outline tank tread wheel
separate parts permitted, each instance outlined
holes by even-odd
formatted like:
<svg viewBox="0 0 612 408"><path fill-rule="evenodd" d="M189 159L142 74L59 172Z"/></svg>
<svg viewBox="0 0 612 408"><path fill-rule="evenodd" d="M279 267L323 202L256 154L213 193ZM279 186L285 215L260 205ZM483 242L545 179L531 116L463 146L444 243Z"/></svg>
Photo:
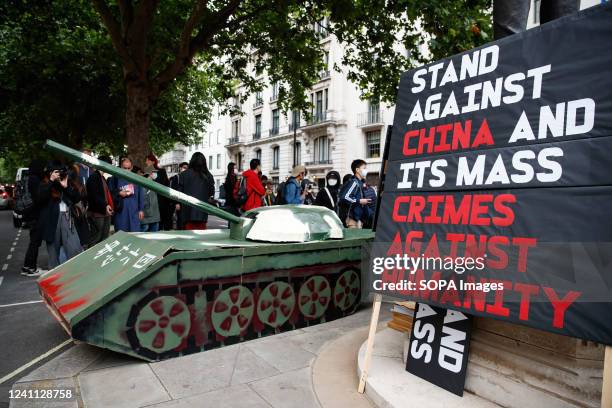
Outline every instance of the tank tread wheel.
<svg viewBox="0 0 612 408"><path fill-rule="evenodd" d="M302 314L307 318L314 319L322 317L326 310L331 300L331 287L327 279L324 277L316 275L311 277L304 282L300 288L298 296L299 302L299 308Z"/></svg>

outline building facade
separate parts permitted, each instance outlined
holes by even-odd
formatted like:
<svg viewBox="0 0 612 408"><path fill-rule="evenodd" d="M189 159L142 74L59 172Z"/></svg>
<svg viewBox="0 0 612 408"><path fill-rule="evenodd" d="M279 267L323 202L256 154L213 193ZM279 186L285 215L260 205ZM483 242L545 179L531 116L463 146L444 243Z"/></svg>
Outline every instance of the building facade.
<svg viewBox="0 0 612 408"><path fill-rule="evenodd" d="M160 163L172 173L176 173L181 157L187 161L193 152L200 151L208 158L210 167L219 187L225 176L227 162L234 161L240 170L245 170L253 157L261 160L263 173L276 185L286 179L295 163L306 166L309 180L320 187L324 185L325 174L334 169L342 175L351 173L350 164L354 159L363 158L369 166L368 183L377 185L387 126L392 123L394 108L373 101L361 100L358 88L347 79L345 73L333 70L334 62L342 69L340 62L344 50L333 35L329 35L321 28L321 41L328 69L321 72L319 81L310 89L308 96L313 106L310 119L291 111L284 115L278 105L278 85L269 83L264 74L257 79L269 85L261 92L250 95L241 105L237 97L233 103L239 105L242 115L221 115L216 112L210 125L203 131L201 144L193 146L177 145L175 149L160 158Z"/></svg>

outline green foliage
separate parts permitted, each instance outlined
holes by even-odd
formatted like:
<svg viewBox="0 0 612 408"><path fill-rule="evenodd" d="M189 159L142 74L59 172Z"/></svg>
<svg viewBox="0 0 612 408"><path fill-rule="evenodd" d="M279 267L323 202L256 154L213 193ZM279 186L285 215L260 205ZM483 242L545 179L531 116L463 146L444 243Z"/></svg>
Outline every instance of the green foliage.
<svg viewBox="0 0 612 408"><path fill-rule="evenodd" d="M364 99L372 97L388 102L394 102L400 73L415 66L481 45L491 38L491 0L326 0L210 0L206 2L187 0L64 0L44 1L6 0L0 7L0 155L9 151L29 157L47 136L74 146L86 145L105 152L118 153L125 148L127 127L125 121L127 83L147 88L148 96L145 106L151 111L149 133L150 147L159 154L169 149L177 142L193 144L208 120L213 104L222 103L230 111L229 101L240 83L242 99L270 84L262 81L266 72L268 82L279 82L279 105L285 112L295 108L309 111L308 91L319 79L320 71L339 67L326 67L323 61L325 42L320 32L321 27L333 34L346 46L341 59L345 73L363 92Z"/></svg>

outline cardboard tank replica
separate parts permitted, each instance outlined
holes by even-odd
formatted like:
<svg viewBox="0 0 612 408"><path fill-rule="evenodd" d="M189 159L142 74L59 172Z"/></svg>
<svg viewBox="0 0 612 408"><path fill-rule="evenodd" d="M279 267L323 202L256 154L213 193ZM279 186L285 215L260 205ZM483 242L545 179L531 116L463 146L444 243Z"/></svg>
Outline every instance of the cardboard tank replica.
<svg viewBox="0 0 612 408"><path fill-rule="evenodd" d="M309 206L288 206L264 207L252 210L239 217L148 179L108 164L49 140L45 147L69 158L139 185L182 204L191 206L228 221L231 227L225 230L173 231L149 233L131 233L119 232L42 276L38 282L43 299L54 316L74 339L150 361L159 360L202 351L336 319L353 313L361 300L361 245L374 237L370 230L344 229L335 213L323 207Z"/></svg>

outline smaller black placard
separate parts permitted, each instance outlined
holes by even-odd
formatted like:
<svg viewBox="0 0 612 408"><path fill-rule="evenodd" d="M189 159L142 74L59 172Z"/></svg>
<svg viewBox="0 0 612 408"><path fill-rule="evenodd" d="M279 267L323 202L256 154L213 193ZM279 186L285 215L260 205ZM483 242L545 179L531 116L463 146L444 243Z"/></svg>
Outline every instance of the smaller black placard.
<svg viewBox="0 0 612 408"><path fill-rule="evenodd" d="M449 391L459 396L463 395L466 373L472 324L472 316L453 310L430 306L423 303L416 303L415 311L409 346L406 369L409 372Z"/></svg>

